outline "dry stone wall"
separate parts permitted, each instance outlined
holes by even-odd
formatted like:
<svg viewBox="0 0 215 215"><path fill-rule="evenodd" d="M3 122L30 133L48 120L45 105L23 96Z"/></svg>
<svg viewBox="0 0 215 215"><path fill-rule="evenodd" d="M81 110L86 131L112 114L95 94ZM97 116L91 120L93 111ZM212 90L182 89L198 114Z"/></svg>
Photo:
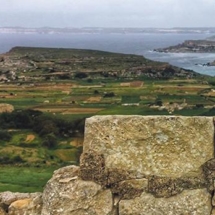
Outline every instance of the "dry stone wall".
<svg viewBox="0 0 215 215"><path fill-rule="evenodd" d="M86 120L84 146L80 161L80 167L74 166L68 166L55 171L53 176L47 184L42 194L38 193L29 195L25 194L0 193L0 215L14 214L35 215L215 215L215 199L214 195L215 177L214 138L214 119L210 117L153 116L95 116Z"/></svg>

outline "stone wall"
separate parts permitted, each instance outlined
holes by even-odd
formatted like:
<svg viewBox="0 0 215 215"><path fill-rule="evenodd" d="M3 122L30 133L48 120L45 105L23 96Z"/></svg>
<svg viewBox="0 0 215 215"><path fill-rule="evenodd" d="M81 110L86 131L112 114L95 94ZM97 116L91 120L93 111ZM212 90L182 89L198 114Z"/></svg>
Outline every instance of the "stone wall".
<svg viewBox="0 0 215 215"><path fill-rule="evenodd" d="M43 193L29 194L18 194L22 197L14 197L15 194L6 192L0 194L0 215L61 215L183 215L215 215L215 199L214 195L215 173L214 144L214 121L212 117L153 116L96 116L86 119L84 146L80 161L80 167L74 166L68 166L55 171L53 176L48 182Z"/></svg>

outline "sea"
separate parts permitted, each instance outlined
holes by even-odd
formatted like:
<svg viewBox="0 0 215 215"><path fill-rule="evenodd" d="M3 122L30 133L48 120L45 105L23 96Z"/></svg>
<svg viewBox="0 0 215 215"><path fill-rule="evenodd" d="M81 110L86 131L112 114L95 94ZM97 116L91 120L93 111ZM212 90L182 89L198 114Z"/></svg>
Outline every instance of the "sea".
<svg viewBox="0 0 215 215"><path fill-rule="evenodd" d="M202 74L205 74L215 76L215 67L202 66L205 64L215 60L215 53L160 53L153 51L156 48L162 48L177 44L190 39L204 39L213 35L205 33L132 33L120 34L112 33L97 34L99 33L91 34L81 33L67 34L58 33L48 34L42 34L36 33L32 34L16 33L0 33L0 53L8 52L10 49L16 46L44 47L59 48L68 48L87 49L107 51L120 53L141 55L152 60L167 62L173 65L192 70Z"/></svg>

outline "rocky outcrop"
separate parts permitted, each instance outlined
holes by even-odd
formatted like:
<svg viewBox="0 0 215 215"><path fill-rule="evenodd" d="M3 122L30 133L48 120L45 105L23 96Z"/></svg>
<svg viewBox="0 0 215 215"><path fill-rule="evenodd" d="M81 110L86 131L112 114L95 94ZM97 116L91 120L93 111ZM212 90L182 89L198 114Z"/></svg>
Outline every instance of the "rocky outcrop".
<svg viewBox="0 0 215 215"><path fill-rule="evenodd" d="M7 192L1 194L0 215L16 215L106 215L146 215L150 214L157 215L213 215L215 210L215 199L214 195L215 185L214 131L214 123L211 117L154 116L95 116L86 120L84 150L80 162L80 167L74 166L67 166L55 171L52 178L48 182L42 194L15 194Z"/></svg>
<svg viewBox="0 0 215 215"><path fill-rule="evenodd" d="M43 193L43 203L44 201L42 212L43 215L59 215L57 214L66 215L82 215L86 214L93 215L109 215L113 209L113 200L111 191L108 189L104 189L98 184L92 181L83 181L79 176L79 167L74 166L70 166L61 169L54 172L52 179L48 182Z"/></svg>
<svg viewBox="0 0 215 215"><path fill-rule="evenodd" d="M37 215L41 214L42 204L42 194L40 193L18 193L6 192L2 192L4 193L0 193L0 215L7 215L5 214L12 215Z"/></svg>
<svg viewBox="0 0 215 215"><path fill-rule="evenodd" d="M160 52L164 52L169 53L167 52L176 53L214 53L215 51L215 41L209 40L186 40L188 41L184 41L182 44L174 45L176 46L172 46L165 48L161 48L155 49L155 51Z"/></svg>

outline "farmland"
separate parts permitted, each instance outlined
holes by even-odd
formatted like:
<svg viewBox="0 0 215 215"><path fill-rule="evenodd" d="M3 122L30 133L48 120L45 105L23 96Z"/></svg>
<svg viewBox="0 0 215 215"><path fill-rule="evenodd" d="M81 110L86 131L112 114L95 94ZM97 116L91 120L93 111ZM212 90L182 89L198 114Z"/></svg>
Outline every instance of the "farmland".
<svg viewBox="0 0 215 215"><path fill-rule="evenodd" d="M0 115L0 160L1 164L0 181L0 190L26 191L40 191L55 169L70 164L78 164L79 157L81 152L84 132L84 119L94 115L120 114L131 115L198 115L213 116L215 112L215 78L202 75L163 63L150 61L141 56L120 54L86 50L48 49L38 48L24 48L18 47L0 56L0 104L7 104L12 106L15 110ZM31 178L34 171L35 183ZM13 179L20 174L17 180Z"/></svg>

